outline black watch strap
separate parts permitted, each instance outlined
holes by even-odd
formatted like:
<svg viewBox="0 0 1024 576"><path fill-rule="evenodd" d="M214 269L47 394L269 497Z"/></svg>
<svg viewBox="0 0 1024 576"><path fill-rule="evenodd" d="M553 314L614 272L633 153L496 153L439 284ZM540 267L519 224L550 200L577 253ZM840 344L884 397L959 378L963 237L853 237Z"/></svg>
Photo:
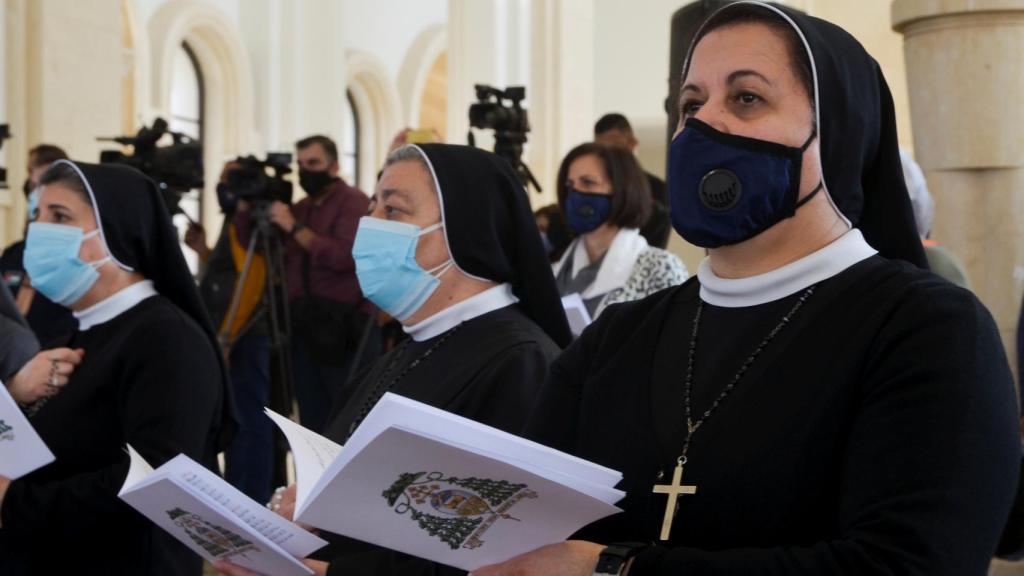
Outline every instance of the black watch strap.
<svg viewBox="0 0 1024 576"><path fill-rule="evenodd" d="M290 232L290 235L294 236L295 234L305 228L306 226L301 223L297 222L296 221Z"/></svg>
<svg viewBox="0 0 1024 576"><path fill-rule="evenodd" d="M621 574L628 561L650 545L648 543L628 542L626 543L614 543L604 548L601 553L594 571L594 576L606 576L608 575L617 576Z"/></svg>

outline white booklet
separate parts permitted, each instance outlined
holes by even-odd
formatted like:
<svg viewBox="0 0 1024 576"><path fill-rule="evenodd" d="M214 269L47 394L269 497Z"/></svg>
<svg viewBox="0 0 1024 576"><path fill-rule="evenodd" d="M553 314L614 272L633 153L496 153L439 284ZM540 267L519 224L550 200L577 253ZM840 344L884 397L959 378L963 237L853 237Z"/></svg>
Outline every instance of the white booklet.
<svg viewBox="0 0 1024 576"><path fill-rule="evenodd" d="M0 475L12 479L17 479L55 460L54 456L31 425L4 385L0 381Z"/></svg>
<svg viewBox="0 0 1024 576"><path fill-rule="evenodd" d="M272 512L234 488L220 477L184 455L180 455L154 470L132 447L128 446L131 463L124 485L119 493L120 498L208 561L225 560L257 572L279 576L308 576L314 572L299 561L328 543L313 534Z"/></svg>
<svg viewBox="0 0 1024 576"><path fill-rule="evenodd" d="M562 304L573 336L577 337L592 323L592 319L582 297L579 293L574 293L569 295L562 297Z"/></svg>
<svg viewBox="0 0 1024 576"><path fill-rule="evenodd" d="M625 495L614 487L622 478L617 472L447 412L389 393L384 396L353 434L344 448L277 414L267 411L291 444L297 473L296 520L322 529L465 570L500 562L547 544L561 542L583 526L620 511L614 504Z"/></svg>

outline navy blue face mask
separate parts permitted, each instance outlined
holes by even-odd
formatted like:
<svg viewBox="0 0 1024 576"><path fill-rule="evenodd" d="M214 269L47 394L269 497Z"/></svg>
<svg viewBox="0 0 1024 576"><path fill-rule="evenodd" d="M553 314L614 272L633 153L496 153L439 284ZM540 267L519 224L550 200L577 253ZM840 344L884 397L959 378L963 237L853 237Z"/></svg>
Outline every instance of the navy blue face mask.
<svg viewBox="0 0 1024 576"><path fill-rule="evenodd" d="M800 148L720 132L700 120L689 118L683 131L672 141L670 149L668 183L673 227L686 241L701 247L712 248L739 243L757 235L783 220L793 216L798 208L813 198L824 187L821 181L809 195L798 201L803 153L816 138L816 130Z"/></svg>
<svg viewBox="0 0 1024 576"><path fill-rule="evenodd" d="M566 196L565 214L567 223L572 230L578 234L585 234L596 229L608 220L611 210L611 195L591 193L586 193L570 188Z"/></svg>

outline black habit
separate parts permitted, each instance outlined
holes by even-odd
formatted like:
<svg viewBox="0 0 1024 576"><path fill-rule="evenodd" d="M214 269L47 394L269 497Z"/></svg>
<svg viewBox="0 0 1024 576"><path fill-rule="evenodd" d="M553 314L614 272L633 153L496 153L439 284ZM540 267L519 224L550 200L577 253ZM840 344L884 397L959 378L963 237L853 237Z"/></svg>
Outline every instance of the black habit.
<svg viewBox="0 0 1024 576"><path fill-rule="evenodd" d="M875 256L824 282L754 364L732 394L694 436L682 483L699 487L696 495L682 495L669 542L640 555L629 574L758 575L832 574L971 575L983 575L1012 499L1020 450L1015 431L1016 407L1009 372L993 320L972 294L907 265ZM665 495L652 493L653 484L666 484L687 433L683 415L683 383L700 282L696 279L638 302L610 307L556 362L526 433L531 439L623 472L624 513L592 525L576 536L602 543L658 540L666 502ZM798 295L747 309L705 306L695 366L693 408L696 415L705 411L753 349L793 305Z"/></svg>
<svg viewBox="0 0 1024 576"><path fill-rule="evenodd" d="M397 347L353 378L342 397L348 401L336 406L325 433L334 441L343 442L384 391L390 391L503 430L518 434L553 361L571 337L526 193L508 162L493 154L468 147L436 144L417 146L430 166L441 201L446 240L456 266L465 273L494 282L508 284L519 302L470 318L444 334ZM351 539L328 535L332 545L316 555L332 562L329 574L360 575L398 574L407 575L461 574L461 571ZM418 360L422 361L395 382L394 378Z"/></svg>
<svg viewBox="0 0 1024 576"><path fill-rule="evenodd" d="M766 285L760 301L704 303L693 363L692 413L695 420L705 414L761 342L813 283L817 288L757 358L733 390L696 432L687 432L683 389L698 304L715 277L711 272L640 301L609 307L555 363L526 430L529 438L623 472L624 512L589 526L577 536L597 542L658 542L635 557L629 576L819 575L979 576L985 574L1013 496L1020 459L1016 400L1002 344L991 316L973 295L925 271L900 168L892 100L877 64L849 34L824 21L760 2L739 2L721 10L753 5L790 25L808 44L815 71L824 184L833 202L879 254L859 256L836 270L831 259L816 262L821 276L779 295ZM658 543L668 496L651 492L655 484L668 484L686 439L693 434L681 484L698 486L696 494L681 494L669 541Z"/></svg>
<svg viewBox="0 0 1024 576"><path fill-rule="evenodd" d="M137 271L151 281L158 295L148 297L112 319L72 334L66 346L85 349L84 359L60 393L41 407L30 421L57 458L55 462L11 483L0 509L0 574L116 574L200 575L200 558L116 497L130 466L124 444L131 444L154 468L181 453L212 467L231 422L224 367L212 331L177 243L177 236L154 183L135 170L123 167L72 164L88 188L104 241L117 266Z"/></svg>

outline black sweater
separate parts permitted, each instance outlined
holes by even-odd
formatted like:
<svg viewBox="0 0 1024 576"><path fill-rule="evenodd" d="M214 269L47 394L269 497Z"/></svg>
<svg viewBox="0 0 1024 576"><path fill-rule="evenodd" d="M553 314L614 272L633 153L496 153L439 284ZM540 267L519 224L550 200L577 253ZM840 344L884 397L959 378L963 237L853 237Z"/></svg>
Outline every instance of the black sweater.
<svg viewBox="0 0 1024 576"><path fill-rule="evenodd" d="M1016 401L1003 348L991 317L973 295L925 272L874 256L821 283L805 305L758 358L731 395L694 435L682 483L699 486L697 494L681 496L670 540L639 555L630 575L875 575L968 576L985 574L1013 497L1020 459ZM670 476L686 435L682 390L699 285L696 279L639 301L609 308L559 359L531 417L527 435L540 442L624 472L624 512L587 527L577 537L603 543L658 540L667 496L651 493L660 470ZM770 304L733 310L706 305L698 339L693 398L695 416L702 414L761 340L791 307L799 294Z"/></svg>
<svg viewBox="0 0 1024 576"><path fill-rule="evenodd" d="M116 497L129 468L124 445L129 442L154 468L182 452L197 461L211 463L215 454L213 433L221 415L222 390L217 359L208 339L195 322L162 296L152 296L110 321L74 335L69 346L86 349L84 359L65 388L37 413L31 422L56 457L55 462L11 483L0 510L0 573L7 575L31 574L178 575L202 573L200 558Z"/></svg>

